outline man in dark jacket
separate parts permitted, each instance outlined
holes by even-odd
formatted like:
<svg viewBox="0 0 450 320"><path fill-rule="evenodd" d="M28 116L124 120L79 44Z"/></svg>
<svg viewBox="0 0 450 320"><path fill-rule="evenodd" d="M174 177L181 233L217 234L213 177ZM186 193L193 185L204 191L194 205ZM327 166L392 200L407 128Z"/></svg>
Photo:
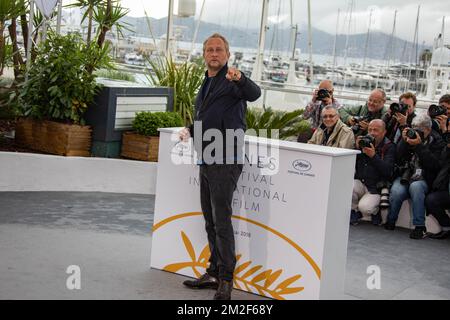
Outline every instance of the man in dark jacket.
<svg viewBox="0 0 450 320"><path fill-rule="evenodd" d="M378 118L370 122L368 128L368 134L375 140L368 145L365 137L357 137L357 148L361 149L362 153L357 155L355 177L352 200L351 222L352 226L357 224L362 215L371 215L373 225L380 225L382 221L379 209L380 197L380 191L377 186L383 182L388 182L391 178L393 173L395 158L395 146L385 137L386 131L384 122Z"/></svg>
<svg viewBox="0 0 450 320"><path fill-rule="evenodd" d="M450 143L447 144L442 153L441 160L442 167L433 183L432 192L428 194L425 200L427 214L430 214L434 216L442 228L441 232L430 236L430 238L439 239L450 238L450 218L445 211L450 209L450 183L449 179L450 175Z"/></svg>
<svg viewBox="0 0 450 320"><path fill-rule="evenodd" d="M389 212L385 228L388 230L394 230L397 218L404 200L411 198L412 202L413 224L416 228L410 233L410 238L415 239L421 239L426 236L425 217L425 197L430 189L435 178L440 169L440 165L439 161L441 152L445 144L439 134L432 129L432 124L431 119L427 114L416 115L412 123L412 128L405 128L402 133L402 139L397 146L397 166L401 168L400 176L394 182L390 194L390 201Z"/></svg>
<svg viewBox="0 0 450 320"><path fill-rule="evenodd" d="M233 283L233 275L236 263L234 233L231 220L232 210L232 198L243 167L243 159L244 133L246 129L245 116L247 106L245 101L254 101L260 97L261 91L258 86L238 70L227 66L227 62L230 56L228 41L219 34L213 34L204 42L203 54L207 67L205 78L196 100L194 126L181 130L180 138L185 140L191 135L194 139L195 148L199 156L201 205L205 221L206 229L211 255L209 260L210 264L205 274L196 280L187 280L183 284L191 288L217 288L214 300L230 300Z"/></svg>

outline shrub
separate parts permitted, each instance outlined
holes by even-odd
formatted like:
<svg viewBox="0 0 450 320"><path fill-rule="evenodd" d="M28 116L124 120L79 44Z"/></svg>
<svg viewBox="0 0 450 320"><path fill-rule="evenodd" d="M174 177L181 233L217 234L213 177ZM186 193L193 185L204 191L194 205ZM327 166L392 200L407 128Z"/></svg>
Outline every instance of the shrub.
<svg viewBox="0 0 450 320"><path fill-rule="evenodd" d="M285 140L304 132L310 130L310 125L308 121L304 120L301 116L303 114L303 110L295 110L290 112L286 111L274 110L270 108L264 109L266 110L255 108L248 108L246 116L247 128L255 130L257 135L259 136L262 128L267 130L267 138L277 138L281 140ZM275 129L279 130L279 137L271 137L271 129Z"/></svg>
<svg viewBox="0 0 450 320"><path fill-rule="evenodd" d="M96 76L90 72L101 67L111 67L108 46L101 48L92 43L88 47L84 42L79 34L60 35L50 32L46 41L38 47L36 60L30 68L28 80L19 89L19 108L22 115L40 119L58 120L78 124L84 124L83 116L99 88L95 80Z"/></svg>
<svg viewBox="0 0 450 320"><path fill-rule="evenodd" d="M133 122L133 129L139 134L147 136L159 136L158 128L177 127L183 126L183 121L181 117L178 113L174 112L140 112L135 114L136 116Z"/></svg>

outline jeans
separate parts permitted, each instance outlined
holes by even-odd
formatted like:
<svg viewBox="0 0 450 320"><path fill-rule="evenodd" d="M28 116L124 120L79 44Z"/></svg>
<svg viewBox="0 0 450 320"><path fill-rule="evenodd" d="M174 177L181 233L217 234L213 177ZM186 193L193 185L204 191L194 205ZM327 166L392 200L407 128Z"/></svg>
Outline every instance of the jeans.
<svg viewBox="0 0 450 320"><path fill-rule="evenodd" d="M400 182L400 178L397 178L394 182L391 188L390 195L390 201L389 213L387 218L387 222L390 223L395 224L399 214L403 201L410 198L412 202L413 226L425 226L425 197L428 190L427 183L423 180L413 182L408 185L402 185Z"/></svg>
<svg viewBox="0 0 450 320"><path fill-rule="evenodd" d="M236 262L234 234L231 218L232 214L232 204L233 194L236 188L238 180L242 172L243 164L213 164L213 165L200 165L200 186L201 206L205 221L205 224L211 256L209 261L210 265L206 271L210 275L223 280L232 281Z"/></svg>

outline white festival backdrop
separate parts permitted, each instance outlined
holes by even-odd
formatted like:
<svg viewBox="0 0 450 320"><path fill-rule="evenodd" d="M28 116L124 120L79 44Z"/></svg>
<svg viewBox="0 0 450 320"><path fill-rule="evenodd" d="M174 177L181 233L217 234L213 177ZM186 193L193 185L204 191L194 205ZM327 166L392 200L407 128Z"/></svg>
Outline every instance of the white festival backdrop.
<svg viewBox="0 0 450 320"><path fill-rule="evenodd" d="M358 151L317 146L268 139L257 148L257 137L246 137L245 165L233 198L233 213L232 220L235 233L237 263L234 276L234 288L276 299L326 299L342 297L344 289L345 268L354 165ZM160 129L160 139L154 224L152 238L151 267L192 277L198 277L205 272L210 254L200 204L198 168L193 159L192 144L178 141L177 128Z"/></svg>

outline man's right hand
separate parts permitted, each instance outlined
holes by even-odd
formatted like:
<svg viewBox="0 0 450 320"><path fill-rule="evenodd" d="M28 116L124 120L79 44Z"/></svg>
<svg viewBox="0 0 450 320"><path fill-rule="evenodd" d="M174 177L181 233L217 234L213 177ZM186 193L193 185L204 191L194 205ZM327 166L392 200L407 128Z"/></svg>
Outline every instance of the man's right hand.
<svg viewBox="0 0 450 320"><path fill-rule="evenodd" d="M354 116L353 118L352 116L348 118L348 123L350 126L354 126L355 124Z"/></svg>
<svg viewBox="0 0 450 320"><path fill-rule="evenodd" d="M182 142L187 142L191 136L189 128L186 128L186 127L182 129L178 132L180 140L184 141Z"/></svg>
<svg viewBox="0 0 450 320"><path fill-rule="evenodd" d="M317 100L317 97L318 89L315 89L313 93L312 101L314 104Z"/></svg>

